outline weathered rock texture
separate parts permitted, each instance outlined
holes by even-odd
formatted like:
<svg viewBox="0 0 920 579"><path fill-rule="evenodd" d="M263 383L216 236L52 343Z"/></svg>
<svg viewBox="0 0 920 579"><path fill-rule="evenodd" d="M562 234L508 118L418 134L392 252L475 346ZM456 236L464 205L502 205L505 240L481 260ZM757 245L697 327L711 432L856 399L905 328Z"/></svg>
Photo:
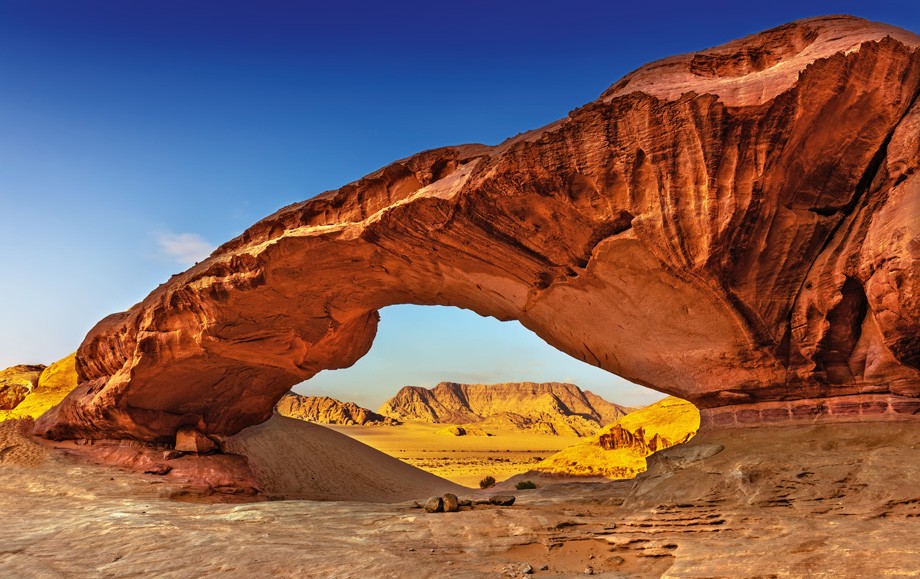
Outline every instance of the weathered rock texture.
<svg viewBox="0 0 920 579"><path fill-rule="evenodd" d="M529 430L547 434L586 436L626 415L630 409L609 402L591 392L583 391L576 385L563 383L543 383L463 384L443 382L431 389L412 386L404 387L380 408L379 413L402 421L417 421L466 425L477 424L482 428Z"/></svg>
<svg viewBox="0 0 920 579"><path fill-rule="evenodd" d="M40 375L46 367L42 365L18 365L0 371L0 411L12 410L18 406L38 384Z"/></svg>
<svg viewBox="0 0 920 579"><path fill-rule="evenodd" d="M45 367L41 365L33 366L17 366L0 372L0 400L4 399L8 400L6 407L13 401L12 407L6 409L0 408L0 421L11 419L36 418L63 400L78 385L78 378L75 368L75 354L72 354Z"/></svg>
<svg viewBox="0 0 920 579"><path fill-rule="evenodd" d="M356 425L384 425L389 426L398 425L399 421L390 418L361 407L352 402L343 402L330 397L322 396L305 396L288 391L275 406L278 413L284 416L301 420L327 424Z"/></svg>
<svg viewBox="0 0 920 579"><path fill-rule="evenodd" d="M593 436L545 459L535 467L535 471L553 474L584 476L601 476L613 479L631 478L646 470L646 457L656 452L689 441L696 433L700 424L700 412L689 402L672 397L668 398L633 412L601 430Z"/></svg>
<svg viewBox="0 0 920 579"><path fill-rule="evenodd" d="M703 421L734 424L801 419L872 419L909 416L920 410L920 171L920 104L920 37L897 28L848 17L829 17L796 22L711 49L650 64L623 78L596 100L547 127L517 136L497 146L468 145L428 151L397 162L343 188L285 208L264 219L193 268L170 279L131 310L104 318L87 336L76 357L80 386L36 425L48 437L129 437L168 441L183 424L205 433L231 433L266 419L288 388L324 369L348 367L368 351L375 334L379 308L400 303L454 305L504 320L516 319L560 350L641 384L687 399L703 408Z"/></svg>

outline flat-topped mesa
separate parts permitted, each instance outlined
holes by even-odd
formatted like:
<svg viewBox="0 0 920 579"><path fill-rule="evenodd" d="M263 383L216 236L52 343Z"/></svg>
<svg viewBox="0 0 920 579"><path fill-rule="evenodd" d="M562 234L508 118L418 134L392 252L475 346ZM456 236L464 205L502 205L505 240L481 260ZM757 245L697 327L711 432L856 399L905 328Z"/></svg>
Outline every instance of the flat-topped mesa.
<svg viewBox="0 0 920 579"><path fill-rule="evenodd" d="M471 145L428 151L393 164L343 188L282 209L217 250L210 258L172 279L127 312L106 318L89 333L78 353L79 387L36 425L48 437L127 437L168 441L185 424L208 434L229 434L270 417L274 404L290 387L324 369L348 367L367 352L375 335L378 309L395 303L454 305L503 320L517 319L558 349L628 379L689 400L703 409L703 422L742 424L787 420L901 418L920 410L920 111L920 38L908 32L846 16L800 21L715 48L654 63L627 76L598 99L557 122L492 147Z"/></svg>

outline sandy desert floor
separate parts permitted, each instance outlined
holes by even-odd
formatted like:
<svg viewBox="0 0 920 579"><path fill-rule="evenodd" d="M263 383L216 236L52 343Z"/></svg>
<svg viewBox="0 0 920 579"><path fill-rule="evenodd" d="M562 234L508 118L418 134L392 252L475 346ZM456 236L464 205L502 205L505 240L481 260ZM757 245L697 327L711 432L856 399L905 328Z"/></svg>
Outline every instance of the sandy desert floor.
<svg viewBox="0 0 920 579"><path fill-rule="evenodd" d="M479 481L489 474L499 481L527 471L543 459L582 440L575 436L558 436L532 433L526 431L489 429L490 436L451 436L437 433L452 425L413 422L393 427L323 425L412 465L463 486L478 488Z"/></svg>
<svg viewBox="0 0 920 579"><path fill-rule="evenodd" d="M0 577L144 576L189 577L216 575L231 577L517 577L529 565L535 576L574 577L588 569L603 577L850 577L913 576L920 574L920 543L916 542L920 505L920 429L910 424L865 424L830 427L792 427L703 433L692 441L654 456L648 472L633 481L548 485L532 491L512 491L519 498L512 508L480 507L455 513L429 514L406 503L328 502L297 500L228 504L171 500L180 485L168 479L89 464L6 429L0 439ZM349 485L332 469L323 480ZM295 471L303 467L295 455L288 466Z"/></svg>

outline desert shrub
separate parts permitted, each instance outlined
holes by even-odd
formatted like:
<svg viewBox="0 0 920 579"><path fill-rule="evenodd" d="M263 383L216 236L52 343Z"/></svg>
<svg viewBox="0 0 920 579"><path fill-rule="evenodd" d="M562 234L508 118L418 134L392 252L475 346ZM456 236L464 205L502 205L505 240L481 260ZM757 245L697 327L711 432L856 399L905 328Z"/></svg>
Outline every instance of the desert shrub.
<svg viewBox="0 0 920 579"><path fill-rule="evenodd" d="M533 489L537 488L535 483L529 480L525 481L521 481L516 484L516 489L518 490Z"/></svg>
<svg viewBox="0 0 920 579"><path fill-rule="evenodd" d="M480 481L479 485L481 489L489 488L495 485L497 480L492 476L486 476Z"/></svg>

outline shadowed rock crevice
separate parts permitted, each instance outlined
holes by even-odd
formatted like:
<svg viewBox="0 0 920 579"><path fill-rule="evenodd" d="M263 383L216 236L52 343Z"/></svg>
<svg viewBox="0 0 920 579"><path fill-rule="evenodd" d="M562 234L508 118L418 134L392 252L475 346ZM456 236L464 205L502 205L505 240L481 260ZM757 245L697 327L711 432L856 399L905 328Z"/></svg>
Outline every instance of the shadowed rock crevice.
<svg viewBox="0 0 920 579"><path fill-rule="evenodd" d="M170 280L128 312L106 318L90 332L78 353L79 388L36 424L39 432L51 437L170 439L179 427L190 426L205 434L229 434L269 417L274 404L292 386L325 369L348 367L367 352L375 335L379 309L392 304L452 305L504 320L516 319L559 350L636 382L688 400L704 409L703 419L737 426L782 420L868 420L904 418L920 394L918 338L920 328L920 184L918 166L920 39L909 32L847 16L798 22L695 54L672 57L633 72L595 101L544 128L519 135L496 146L468 145L431 150L392 164L350 185L280 210L216 250L210 258Z"/></svg>

